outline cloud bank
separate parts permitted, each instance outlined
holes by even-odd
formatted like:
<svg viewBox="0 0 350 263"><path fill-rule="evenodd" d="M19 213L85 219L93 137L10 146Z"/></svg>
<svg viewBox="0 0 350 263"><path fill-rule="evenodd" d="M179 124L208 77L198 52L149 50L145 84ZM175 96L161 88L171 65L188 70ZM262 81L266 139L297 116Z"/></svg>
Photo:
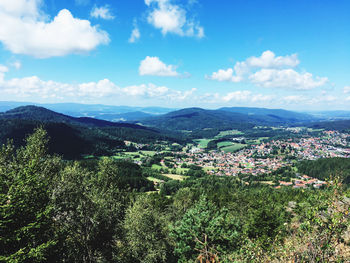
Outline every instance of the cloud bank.
<svg viewBox="0 0 350 263"><path fill-rule="evenodd" d="M96 26L92 26L88 20L84 20L73 17L70 11L66 9L61 10L52 20L45 14L41 11L42 0L4 0L0 2L0 40L6 48L13 53L33 56L37 58L46 58L71 54L76 54L89 52L102 44L108 44L110 40L108 34Z"/></svg>

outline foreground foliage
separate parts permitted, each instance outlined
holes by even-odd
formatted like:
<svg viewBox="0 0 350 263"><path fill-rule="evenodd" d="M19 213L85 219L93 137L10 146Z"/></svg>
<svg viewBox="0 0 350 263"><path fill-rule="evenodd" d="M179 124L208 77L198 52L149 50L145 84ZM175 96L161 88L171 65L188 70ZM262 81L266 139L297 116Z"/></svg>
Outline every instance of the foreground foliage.
<svg viewBox="0 0 350 263"><path fill-rule="evenodd" d="M16 150L10 141L0 148L0 262L190 262L345 262L350 257L349 244L349 191L335 179L323 190L274 189L267 186L246 186L239 178L206 176L195 169L186 181L166 181L158 194L146 179L150 171L132 163L115 161L108 158L79 162L65 161L58 157L47 154L48 139L45 131L40 127L26 141L26 145Z"/></svg>

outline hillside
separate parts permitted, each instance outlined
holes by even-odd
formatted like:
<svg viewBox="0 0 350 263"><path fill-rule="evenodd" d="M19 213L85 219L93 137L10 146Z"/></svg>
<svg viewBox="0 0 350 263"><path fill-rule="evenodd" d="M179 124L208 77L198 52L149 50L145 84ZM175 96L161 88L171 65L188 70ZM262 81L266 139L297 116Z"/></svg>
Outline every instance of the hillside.
<svg viewBox="0 0 350 263"><path fill-rule="evenodd" d="M159 107L143 107L121 106L117 106L97 104L64 103L44 104L35 103L27 102L22 102L0 101L0 112L4 112L19 107L28 105L32 105L45 108L59 113L75 117L88 117L97 118L103 120L111 121L122 118L128 121L132 121L138 119L155 115L165 114L174 110L174 109ZM137 113L141 113L136 117L135 117Z"/></svg>
<svg viewBox="0 0 350 263"><path fill-rule="evenodd" d="M241 129L250 128L254 126L253 124L249 123L249 119L247 115L222 111L214 110L207 110L199 108L188 108L172 112L159 116L152 117L141 121L142 124L163 129L174 130L185 130L190 131L208 129L216 129L220 130L231 129Z"/></svg>
<svg viewBox="0 0 350 263"><path fill-rule="evenodd" d="M33 106L23 106L0 114L0 145L4 144L9 139L13 140L15 146L23 145L25 137L33 132L36 127L43 126L51 138L49 148L50 153L60 154L69 159L74 159L81 158L82 154L99 156L106 155L112 155L115 151L128 148L124 145L124 140L132 141L138 143L151 143L160 140L176 142L178 139L172 135L164 134L159 131L135 124L123 123L116 123L90 118L77 118L61 114L41 107Z"/></svg>
<svg viewBox="0 0 350 263"><path fill-rule="evenodd" d="M101 120L88 117L73 117L52 111L45 108L31 105L32 106L23 106L7 111L4 113L0 113L0 119L16 119L37 121L44 122L49 122L64 123L78 125L93 127L121 127L139 129L148 129L142 126L134 124L122 123L118 123Z"/></svg>
<svg viewBox="0 0 350 263"><path fill-rule="evenodd" d="M163 129L178 130L187 130L192 131L196 130L211 129L223 130L232 129L244 130L248 128L251 128L256 125L264 125L268 126L273 125L284 125L308 122L315 119L311 115L282 110L277 110L258 108L223 108L216 110L209 110L198 108L189 108L171 112L160 116L156 116L142 120L141 123L153 127L158 127Z"/></svg>
<svg viewBox="0 0 350 263"><path fill-rule="evenodd" d="M332 121L316 122L309 124L308 127L316 129L323 129L332 130L345 131L349 131L350 129L350 120L339 120L335 121Z"/></svg>
<svg viewBox="0 0 350 263"><path fill-rule="evenodd" d="M246 114L252 117L254 116L258 118L265 118L265 121L269 122L282 123L292 123L307 122L316 120L317 118L308 114L291 111L280 109L255 108L253 107L224 107L219 109L219 110L239 113Z"/></svg>

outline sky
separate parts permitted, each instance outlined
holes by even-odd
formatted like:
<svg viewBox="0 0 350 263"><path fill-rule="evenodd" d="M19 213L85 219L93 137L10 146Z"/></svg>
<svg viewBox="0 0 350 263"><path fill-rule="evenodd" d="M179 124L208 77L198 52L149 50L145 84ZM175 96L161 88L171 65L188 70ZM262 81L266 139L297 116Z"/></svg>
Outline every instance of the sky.
<svg viewBox="0 0 350 263"><path fill-rule="evenodd" d="M350 1L346 0L194 0L0 0L0 101L24 101L42 103L74 102L78 103L137 106L158 106L175 108L192 107L214 108L236 106L277 108L296 110L350 110Z"/></svg>

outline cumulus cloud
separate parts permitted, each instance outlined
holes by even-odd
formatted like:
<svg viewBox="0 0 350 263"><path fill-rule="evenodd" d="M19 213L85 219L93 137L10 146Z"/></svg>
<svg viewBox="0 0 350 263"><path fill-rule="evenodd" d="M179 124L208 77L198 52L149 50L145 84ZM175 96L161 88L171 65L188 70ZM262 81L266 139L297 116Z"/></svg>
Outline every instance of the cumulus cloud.
<svg viewBox="0 0 350 263"><path fill-rule="evenodd" d="M111 12L108 5L107 5L99 7L95 6L94 6L90 13L90 16L95 18L99 18L107 20L113 20L115 17Z"/></svg>
<svg viewBox="0 0 350 263"><path fill-rule="evenodd" d="M164 76L170 76L174 77L175 76L179 76L179 74L176 70L176 66L172 65L167 65L163 62L157 57L151 57L147 56L144 60L141 61L139 68L139 74L143 76L143 75Z"/></svg>
<svg viewBox="0 0 350 263"><path fill-rule="evenodd" d="M234 77L234 70L231 68L226 69L228 70L220 69L216 72L213 72L211 76L206 76L207 79L216 80L221 82L225 81L232 82L239 82L243 80L244 79L240 76L236 75Z"/></svg>
<svg viewBox="0 0 350 263"><path fill-rule="evenodd" d="M134 20L133 25L133 29L131 33L131 35L128 41L130 43L135 43L141 36L139 29L137 25L136 20Z"/></svg>
<svg viewBox="0 0 350 263"><path fill-rule="evenodd" d="M267 88L282 88L302 90L307 90L322 86L329 80L327 78L323 78L317 77L315 79L311 73L299 73L292 69L285 69L281 70L273 69L261 69L261 70L251 75L249 78L251 82L259 86Z"/></svg>
<svg viewBox="0 0 350 263"><path fill-rule="evenodd" d="M7 0L5 1L0 1L0 40L7 49L16 54L23 54L33 56L39 58L45 58L70 54L85 53L95 49L98 45L110 43L109 37L107 33L96 26L92 26L88 20L84 20L73 17L70 11L66 9L61 10L51 21L40 9L43 0Z"/></svg>
<svg viewBox="0 0 350 263"><path fill-rule="evenodd" d="M178 5L172 4L170 0L145 0L145 4L150 8L147 18L148 23L154 26L155 28L160 29L163 35L170 33L176 34L182 36L196 37L200 38L204 37L204 27L200 26L199 22L194 20L193 18L189 18L185 9Z"/></svg>
<svg viewBox="0 0 350 263"><path fill-rule="evenodd" d="M326 78L315 77L310 73L299 73L294 69L300 62L296 54L281 56L277 56L271 51L268 50L263 52L260 57L250 57L243 61L237 61L233 68L224 69L220 69L216 72L213 72L210 76L206 76L207 79L219 81L236 82L249 81L259 86L269 88L286 88L302 90L307 90L322 86L329 80Z"/></svg>
<svg viewBox="0 0 350 263"><path fill-rule="evenodd" d="M11 66L18 70L19 69L23 66L22 65L20 61L13 61L15 62L11 63Z"/></svg>
<svg viewBox="0 0 350 263"><path fill-rule="evenodd" d="M274 97L273 95L253 94L251 91L245 90L241 91L230 92L223 96L222 97L222 101L227 102L235 101L236 102L248 102L253 103L266 102L271 101Z"/></svg>
<svg viewBox="0 0 350 263"><path fill-rule="evenodd" d="M346 94L350 93L350 86L345 86L344 89L344 94Z"/></svg>
<svg viewBox="0 0 350 263"><path fill-rule="evenodd" d="M0 64L0 73L4 73L8 72L8 67L5 66Z"/></svg>
<svg viewBox="0 0 350 263"><path fill-rule="evenodd" d="M259 57L251 57L246 60L246 64L250 67L267 68L273 68L292 67L296 67L300 62L297 57L297 54L295 54L284 56L276 56L273 51L268 50L264 52L263 52L261 56Z"/></svg>
<svg viewBox="0 0 350 263"><path fill-rule="evenodd" d="M298 104L306 101L306 98L304 96L296 95L290 95L288 96L282 97L281 101L286 104Z"/></svg>
<svg viewBox="0 0 350 263"><path fill-rule="evenodd" d="M0 65L0 93L6 95L12 95L18 98L51 99L56 100L54 101L67 100L78 101L84 99L93 100L97 100L100 98L132 98L155 99L175 101L182 101L188 99L197 89L193 89L182 91L174 90L164 86L158 86L153 83L121 87L108 79L104 79L96 82L89 82L73 84L69 83L63 83L50 80L48 81L43 80L36 76L32 76L23 78L14 78L7 80L5 78L5 74L8 70L7 67Z"/></svg>

